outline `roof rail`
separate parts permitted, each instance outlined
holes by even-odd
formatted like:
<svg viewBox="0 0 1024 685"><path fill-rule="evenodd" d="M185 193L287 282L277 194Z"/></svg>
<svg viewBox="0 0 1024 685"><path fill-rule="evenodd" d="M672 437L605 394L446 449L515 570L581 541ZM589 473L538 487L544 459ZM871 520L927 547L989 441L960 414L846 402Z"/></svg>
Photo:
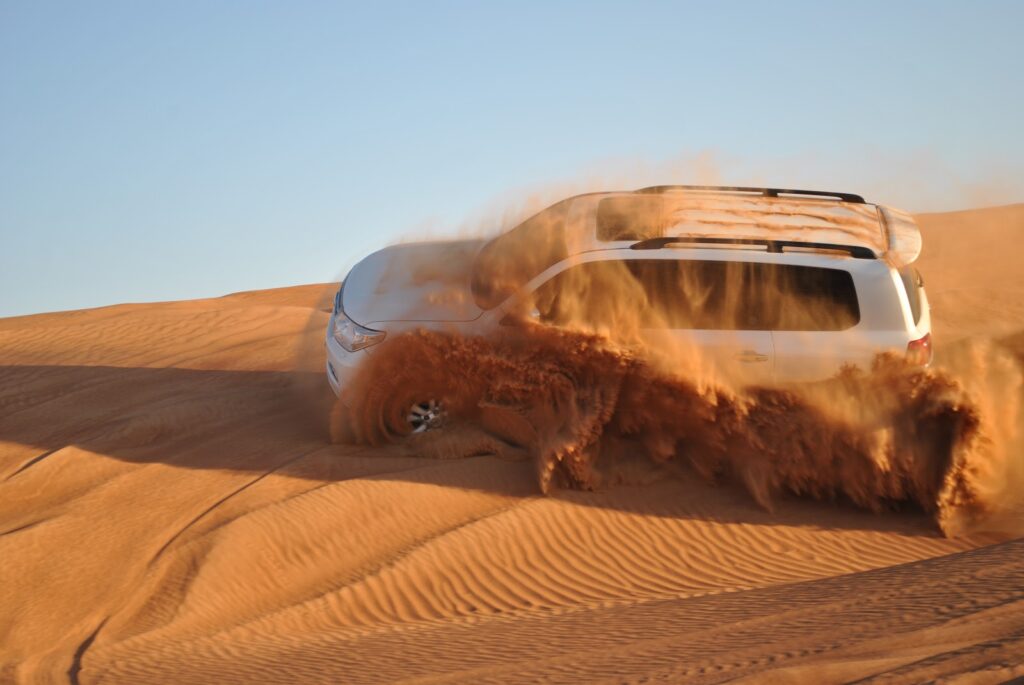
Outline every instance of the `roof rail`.
<svg viewBox="0 0 1024 685"><path fill-rule="evenodd" d="M659 249L674 243L690 243L718 245L750 245L765 246L770 253L781 253L785 247L844 252L857 259L877 259L876 255L869 247L836 244L785 240L728 238L693 236L678 236L674 237L659 237L642 240L631 245L629 249L638 250L646 250Z"/></svg>
<svg viewBox="0 0 1024 685"><path fill-rule="evenodd" d="M636 193L648 193L653 194L677 190L710 191L745 193L754 193L767 197L777 197L781 195L792 196L802 196L819 198L833 198L844 202L864 204L866 200L861 196L856 194L840 192L753 187L692 185L660 185L642 188L634 191Z"/></svg>

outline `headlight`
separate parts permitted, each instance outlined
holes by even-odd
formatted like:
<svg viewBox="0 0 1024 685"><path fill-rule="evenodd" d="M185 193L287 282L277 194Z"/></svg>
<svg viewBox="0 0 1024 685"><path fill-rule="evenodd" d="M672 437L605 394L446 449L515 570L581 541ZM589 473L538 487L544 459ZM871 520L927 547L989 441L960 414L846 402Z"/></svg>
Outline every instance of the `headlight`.
<svg viewBox="0 0 1024 685"><path fill-rule="evenodd" d="M354 352L381 342L385 337L386 333L361 326L350 320L340 309L335 315L332 333L333 337L342 347L350 352Z"/></svg>

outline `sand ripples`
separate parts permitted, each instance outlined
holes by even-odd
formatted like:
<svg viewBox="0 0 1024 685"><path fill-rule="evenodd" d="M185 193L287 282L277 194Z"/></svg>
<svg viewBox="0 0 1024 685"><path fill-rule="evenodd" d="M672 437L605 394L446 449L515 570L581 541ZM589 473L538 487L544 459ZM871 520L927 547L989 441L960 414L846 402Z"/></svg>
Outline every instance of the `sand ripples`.
<svg viewBox="0 0 1024 685"><path fill-rule="evenodd" d="M181 682L630 682L707 682L748 678L776 668L778 677L844 681L886 672L897 682L923 681L969 670L1005 679L1024 674L1024 582L1021 543L979 537L945 540L925 514L869 512L782 496L769 514L737 486L711 486L668 465L643 464L598 492L559 491L540 497L533 464L487 456L462 460L425 460L401 446L347 447L328 445L316 398L296 394L303 376L292 372L297 338L305 329L318 293L303 291L188 303L126 307L0 321L4 363L0 378L0 682L67 681L69 668L80 683Z"/></svg>

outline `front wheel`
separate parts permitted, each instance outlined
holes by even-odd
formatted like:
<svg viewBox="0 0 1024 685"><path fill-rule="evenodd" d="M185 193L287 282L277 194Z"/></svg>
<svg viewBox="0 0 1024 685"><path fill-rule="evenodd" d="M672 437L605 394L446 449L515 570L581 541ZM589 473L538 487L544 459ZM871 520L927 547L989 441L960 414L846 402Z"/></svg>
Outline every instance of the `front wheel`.
<svg viewBox="0 0 1024 685"><path fill-rule="evenodd" d="M412 433L421 433L437 429L443 426L447 417L442 404L434 399L413 404L406 418Z"/></svg>

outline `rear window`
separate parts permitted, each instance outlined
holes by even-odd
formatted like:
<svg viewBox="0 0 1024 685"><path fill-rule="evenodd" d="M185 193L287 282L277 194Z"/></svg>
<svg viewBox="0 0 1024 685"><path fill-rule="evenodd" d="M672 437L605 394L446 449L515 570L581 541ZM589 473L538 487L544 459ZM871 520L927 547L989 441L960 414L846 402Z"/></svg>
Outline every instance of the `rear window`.
<svg viewBox="0 0 1024 685"><path fill-rule="evenodd" d="M852 277L845 270L767 263L686 260L624 260L590 262L571 267L542 285L534 294L534 307L541 320L556 325L581 324L594 327L614 327L624 316L634 321L638 316L643 327L714 330L834 331L852 327L860 321L859 305Z"/></svg>

